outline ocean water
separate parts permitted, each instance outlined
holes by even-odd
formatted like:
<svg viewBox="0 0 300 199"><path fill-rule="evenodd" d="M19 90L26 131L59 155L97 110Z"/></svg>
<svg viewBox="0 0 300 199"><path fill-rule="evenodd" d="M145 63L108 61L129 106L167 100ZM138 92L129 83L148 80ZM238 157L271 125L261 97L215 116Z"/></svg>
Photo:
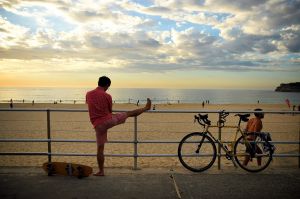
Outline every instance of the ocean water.
<svg viewBox="0 0 300 199"><path fill-rule="evenodd" d="M233 103L246 104L252 104L257 102L270 104L285 103L285 99L289 99L290 103L296 105L300 105L300 93L295 93L277 92L270 90L241 90L219 89L174 89L142 88L110 88L107 92L112 95L113 99L116 103L136 103L138 99L142 104L148 96L155 103L201 103L207 100L211 103L216 104L229 104ZM33 99L37 103L52 103L56 101L64 103L74 103L74 99L78 103L85 103L85 96L86 92L94 88L2 88L0 90L0 103L7 103L11 98L15 102L20 102L25 101L25 103L31 103Z"/></svg>

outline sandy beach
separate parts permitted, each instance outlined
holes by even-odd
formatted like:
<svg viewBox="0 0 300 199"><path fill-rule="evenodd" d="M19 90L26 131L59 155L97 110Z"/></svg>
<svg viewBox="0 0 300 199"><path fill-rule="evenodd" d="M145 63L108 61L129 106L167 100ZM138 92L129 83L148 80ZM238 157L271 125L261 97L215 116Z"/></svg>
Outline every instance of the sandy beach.
<svg viewBox="0 0 300 199"><path fill-rule="evenodd" d="M194 123L194 113L164 113L150 112L142 115L137 119L138 141L145 141L156 140L165 141L180 141L182 137L191 132L202 131L202 127ZM47 133L46 112L28 112L0 111L0 139L17 138L22 138L47 139ZM62 139L95 140L95 134L89 119L87 112L51 112L51 135L52 139ZM300 115L284 114L266 114L263 120L263 131L271 133L273 141L299 141L299 129ZM158 104L155 111L164 110L186 110L209 111L227 110L228 111L250 111L259 107L266 111L290 111L286 104L212 104L206 105L203 109L201 104ZM52 153L75 153L96 154L96 143L52 143ZM47 161L47 156L0 156L0 166L38 166ZM18 142L16 143L0 142L0 152L47 152L47 143ZM129 118L126 123L113 128L109 130L108 139L111 141L132 141L134 138L134 122L133 118ZM166 167L173 168L181 165L177 157L138 157L138 167L144 168L151 167ZM138 154L177 154L177 144L139 143L138 148ZM33 104L19 104L14 104L14 108L42 108L65 109L87 109L86 104ZM108 143L105 147L105 154L133 154L134 146L132 143ZM105 167L122 167L129 168L133 167L133 157L106 157ZM96 157L83 157L79 156L73 157L53 156L51 161L63 161L81 163L95 167L97 166ZM276 144L276 154L294 154L299 153L299 145ZM298 163L298 158L279 158L275 157L270 167L283 166L290 166L297 167ZM234 134L234 130L229 128L222 128L222 140L227 141L232 141ZM134 104L113 104L113 110L131 110L138 107ZM232 126L237 124L238 118L234 114L230 114L227 119L226 125ZM216 113L210 113L209 118L215 126L218 116ZM222 165L233 166L231 162L222 157ZM210 128L216 137L217 136L218 128ZM2 103L0 108L9 108L9 104Z"/></svg>

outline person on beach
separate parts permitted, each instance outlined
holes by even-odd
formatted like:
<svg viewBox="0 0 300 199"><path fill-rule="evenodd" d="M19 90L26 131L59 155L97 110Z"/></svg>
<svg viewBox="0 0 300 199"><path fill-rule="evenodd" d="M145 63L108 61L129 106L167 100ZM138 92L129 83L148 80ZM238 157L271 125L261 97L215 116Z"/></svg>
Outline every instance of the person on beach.
<svg viewBox="0 0 300 199"><path fill-rule="evenodd" d="M261 131L263 127L262 120L264 117L264 113L254 113L255 117L255 118L250 119L247 123L245 130L245 131L250 133L251 132L261 132ZM251 135L247 137L248 141L253 141L257 138L253 135ZM246 165L247 165L250 159L250 156L246 156L244 161L243 164ZM259 167L261 164L261 157L257 157L257 163ZM263 153L262 152L260 148L258 147L256 147L256 152L259 154ZM262 111L262 109L258 108L253 111ZM245 150L248 152L251 152L249 151Z"/></svg>
<svg viewBox="0 0 300 199"><path fill-rule="evenodd" d="M10 103L10 108L13 108L13 102L11 98Z"/></svg>
<svg viewBox="0 0 300 199"><path fill-rule="evenodd" d="M104 146L107 141L107 130L112 127L121 124L125 122L128 117L134 117L139 115L151 108L151 101L148 97L145 107L126 112L119 113L115 114L112 114L112 97L106 92L111 84L111 80L105 76L101 76L98 81L98 87L95 89L87 92L86 97L86 103L88 104L88 108L90 120L94 128L96 133L97 149L97 159L99 171L93 175L98 176L104 176Z"/></svg>

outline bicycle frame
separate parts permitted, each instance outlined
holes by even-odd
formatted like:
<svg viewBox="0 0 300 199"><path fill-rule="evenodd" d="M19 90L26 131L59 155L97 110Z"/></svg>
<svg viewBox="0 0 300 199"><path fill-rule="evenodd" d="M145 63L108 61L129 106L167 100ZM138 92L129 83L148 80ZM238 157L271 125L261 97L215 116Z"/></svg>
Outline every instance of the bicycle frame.
<svg viewBox="0 0 300 199"><path fill-rule="evenodd" d="M223 141L216 138L215 138L209 130L210 127L219 127L220 129L220 126L205 125L204 128L204 134L208 134L209 137L223 149L226 154L226 157L227 159L232 161L235 167L237 167L237 166L234 159L233 148L237 139L237 136L239 133L244 137L245 145L251 147L251 140L250 142L247 138L247 136L244 131L242 131L241 127L240 129L241 119L238 124L238 126L228 126L224 128L236 128L235 137L233 141L231 143L231 147L230 145L231 150L226 146ZM201 140L201 141L198 147L198 151L200 149L202 144L204 140ZM221 127L222 128L225 126Z"/></svg>
<svg viewBox="0 0 300 199"><path fill-rule="evenodd" d="M210 131L209 132L207 128L206 131L202 133L207 134L208 134L211 139L216 143L218 143L221 147L226 153L227 154L229 155L231 151L229 149L225 147L224 143L220 140L214 137ZM203 141L204 140L200 141L203 142Z"/></svg>

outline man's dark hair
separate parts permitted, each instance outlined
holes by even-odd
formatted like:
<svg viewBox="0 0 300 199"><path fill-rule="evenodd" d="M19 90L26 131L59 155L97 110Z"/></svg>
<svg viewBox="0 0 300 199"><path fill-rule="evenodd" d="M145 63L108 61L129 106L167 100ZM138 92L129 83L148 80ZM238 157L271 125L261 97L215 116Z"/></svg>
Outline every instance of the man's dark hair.
<svg viewBox="0 0 300 199"><path fill-rule="evenodd" d="M108 77L104 76L103 76L99 78L98 82L98 86L103 87L110 86L111 85L111 81Z"/></svg>

